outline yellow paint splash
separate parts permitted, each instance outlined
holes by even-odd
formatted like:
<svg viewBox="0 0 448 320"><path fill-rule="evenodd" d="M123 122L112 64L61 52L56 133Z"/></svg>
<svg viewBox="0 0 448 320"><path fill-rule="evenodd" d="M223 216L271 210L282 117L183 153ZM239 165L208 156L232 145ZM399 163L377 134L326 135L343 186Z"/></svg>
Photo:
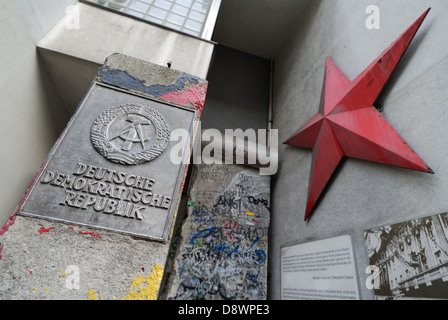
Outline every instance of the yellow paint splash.
<svg viewBox="0 0 448 320"><path fill-rule="evenodd" d="M49 290L49 287L46 287L45 290L46 294Z"/></svg>
<svg viewBox="0 0 448 320"><path fill-rule="evenodd" d="M101 299L100 295L96 293L97 292L91 289L88 292L89 297L88 300L101 300Z"/></svg>
<svg viewBox="0 0 448 320"><path fill-rule="evenodd" d="M247 215L251 216L255 216L257 215L251 212L246 212Z"/></svg>
<svg viewBox="0 0 448 320"><path fill-rule="evenodd" d="M159 265L155 265L151 274L148 278L144 278L144 277L140 275L133 279L131 287L127 296L122 300L157 300L157 294L159 290L161 281L163 276L163 267Z"/></svg>

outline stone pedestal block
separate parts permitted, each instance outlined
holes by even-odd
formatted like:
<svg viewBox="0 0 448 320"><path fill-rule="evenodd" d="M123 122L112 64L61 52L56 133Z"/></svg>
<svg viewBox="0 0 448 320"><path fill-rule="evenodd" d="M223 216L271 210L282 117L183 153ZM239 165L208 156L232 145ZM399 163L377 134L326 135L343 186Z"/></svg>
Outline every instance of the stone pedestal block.
<svg viewBox="0 0 448 320"><path fill-rule="evenodd" d="M193 138L205 101L207 82L194 76L119 54L113 54L98 71L89 91L39 171L16 211L0 231L0 299L157 299L166 264L173 227L179 206L188 166L184 163L173 163L170 150L179 144L169 140L174 129L185 129ZM193 147L187 142L183 149L187 158Z"/></svg>

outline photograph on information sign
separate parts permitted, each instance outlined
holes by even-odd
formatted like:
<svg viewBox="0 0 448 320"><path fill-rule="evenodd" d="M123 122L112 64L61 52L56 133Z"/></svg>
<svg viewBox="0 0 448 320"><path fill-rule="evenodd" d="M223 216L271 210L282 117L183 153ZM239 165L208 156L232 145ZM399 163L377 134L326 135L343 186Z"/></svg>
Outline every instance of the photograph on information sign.
<svg viewBox="0 0 448 320"><path fill-rule="evenodd" d="M370 267L372 274L372 288L377 299L448 299L448 213L446 212L425 217L365 231L365 239L369 257Z"/></svg>

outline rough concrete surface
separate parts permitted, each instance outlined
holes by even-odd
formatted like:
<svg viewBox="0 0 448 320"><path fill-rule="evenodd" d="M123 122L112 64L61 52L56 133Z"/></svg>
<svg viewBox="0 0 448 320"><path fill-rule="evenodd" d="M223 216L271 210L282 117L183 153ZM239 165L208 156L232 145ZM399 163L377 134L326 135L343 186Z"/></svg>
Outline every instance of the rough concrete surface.
<svg viewBox="0 0 448 320"><path fill-rule="evenodd" d="M106 231L100 231L77 226L25 217L16 216L8 231L1 236L0 283L0 299L67 300L84 300L91 299L100 300L124 299L134 294L133 297L149 298L151 294L157 294L162 277L158 271L164 267L168 246ZM134 285L140 281L148 286L152 285L151 290L143 291L147 286L139 288Z"/></svg>

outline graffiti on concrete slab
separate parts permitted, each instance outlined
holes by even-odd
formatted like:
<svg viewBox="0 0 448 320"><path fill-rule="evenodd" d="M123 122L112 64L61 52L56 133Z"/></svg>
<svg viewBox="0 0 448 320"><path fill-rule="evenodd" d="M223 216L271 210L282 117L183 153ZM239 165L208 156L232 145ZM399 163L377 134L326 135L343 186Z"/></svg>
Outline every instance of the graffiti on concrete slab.
<svg viewBox="0 0 448 320"><path fill-rule="evenodd" d="M187 300L258 299L266 299L267 259L270 194L270 181L268 177L258 175L257 171L245 168L236 170L227 166L199 166L192 195L195 205L189 208L189 215L183 229L183 243L177 256L175 267L177 275L177 290L173 299ZM217 191L211 191L223 182L227 183L227 187Z"/></svg>

